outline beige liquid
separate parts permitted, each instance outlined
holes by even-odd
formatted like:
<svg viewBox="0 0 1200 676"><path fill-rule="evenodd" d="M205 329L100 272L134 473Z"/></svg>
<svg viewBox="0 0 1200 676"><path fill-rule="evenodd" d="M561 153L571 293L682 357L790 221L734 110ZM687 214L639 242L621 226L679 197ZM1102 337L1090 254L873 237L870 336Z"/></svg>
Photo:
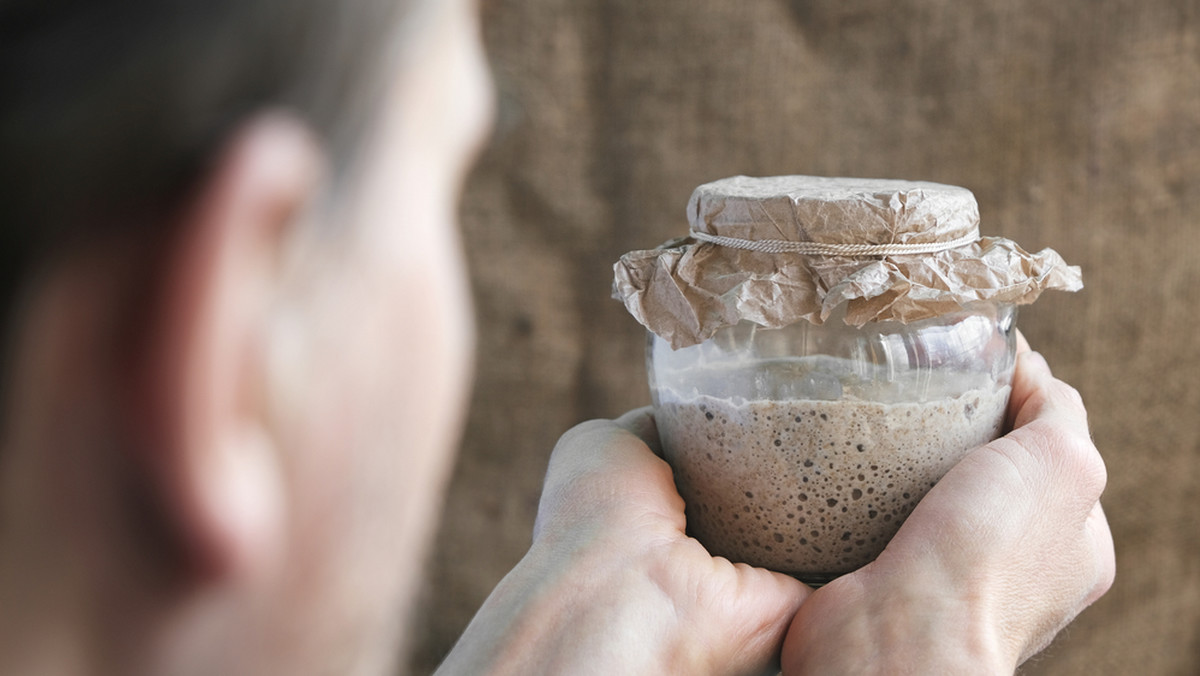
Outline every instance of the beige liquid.
<svg viewBox="0 0 1200 676"><path fill-rule="evenodd" d="M656 416L667 459L673 467L679 491L686 502L688 530L715 555L792 574L804 580L818 583L855 569L875 559L919 501L966 452L999 436L1003 422L1010 387L993 386L923 403L884 403L848 398L832 401L741 401L701 395L683 399L661 391Z"/></svg>

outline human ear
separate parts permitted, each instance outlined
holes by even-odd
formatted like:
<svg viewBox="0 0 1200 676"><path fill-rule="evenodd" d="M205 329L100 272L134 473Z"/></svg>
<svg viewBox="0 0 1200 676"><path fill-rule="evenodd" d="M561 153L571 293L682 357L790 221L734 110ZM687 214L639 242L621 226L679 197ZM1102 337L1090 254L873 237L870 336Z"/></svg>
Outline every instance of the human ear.
<svg viewBox="0 0 1200 676"><path fill-rule="evenodd" d="M316 192L323 156L302 122L274 113L251 120L234 135L200 183L193 199L185 205L156 269L154 300L147 310L145 348L135 362L139 396L135 421L140 439L136 453L157 496L171 539L194 573L209 579L239 577L269 568L280 547L286 515L283 458L269 424L263 395L265 368L263 364L269 309L280 284L277 262L304 209Z"/></svg>

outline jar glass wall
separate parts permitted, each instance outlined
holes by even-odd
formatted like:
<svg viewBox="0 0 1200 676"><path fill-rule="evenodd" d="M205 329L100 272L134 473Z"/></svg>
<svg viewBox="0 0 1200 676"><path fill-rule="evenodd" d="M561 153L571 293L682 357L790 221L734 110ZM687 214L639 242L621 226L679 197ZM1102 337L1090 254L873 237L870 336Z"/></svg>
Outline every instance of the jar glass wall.
<svg viewBox="0 0 1200 676"><path fill-rule="evenodd" d="M686 505L689 530L716 555L789 573L815 585L861 566L876 557L923 495L968 451L998 436L1002 429L1015 359L1015 307L1006 304L976 303L963 311L906 324L884 321L852 328L835 315L820 326L805 322L768 330L746 321L722 329L702 344L674 350L660 337L649 335L648 368L660 435Z"/></svg>

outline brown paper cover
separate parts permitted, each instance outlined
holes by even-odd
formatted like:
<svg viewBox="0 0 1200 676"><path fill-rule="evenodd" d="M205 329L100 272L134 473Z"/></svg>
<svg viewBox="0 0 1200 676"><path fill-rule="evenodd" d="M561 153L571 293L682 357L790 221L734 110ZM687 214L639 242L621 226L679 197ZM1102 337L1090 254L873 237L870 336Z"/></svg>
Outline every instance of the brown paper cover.
<svg viewBox="0 0 1200 676"><path fill-rule="evenodd" d="M967 245L933 253L863 257L786 253L768 254L683 237L651 250L629 252L615 264L614 294L638 321L676 348L701 343L721 328L745 319L771 329L802 321L822 324L841 303L846 305L845 322L858 326L875 321L911 322L953 312L977 300L1028 305L1047 289L1074 291L1082 288L1080 268L1067 265L1053 249L1030 254L1008 239L985 237ZM927 182L794 176L752 178L739 176L699 186L688 203L688 215L692 231L741 239L836 244L937 244L978 233L979 215L973 193L963 188Z"/></svg>

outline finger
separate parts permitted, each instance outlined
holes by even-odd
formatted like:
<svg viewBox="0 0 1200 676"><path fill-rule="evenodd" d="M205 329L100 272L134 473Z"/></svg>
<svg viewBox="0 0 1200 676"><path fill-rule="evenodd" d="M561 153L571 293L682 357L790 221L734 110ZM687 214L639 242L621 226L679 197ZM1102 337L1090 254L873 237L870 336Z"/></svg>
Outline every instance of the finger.
<svg viewBox="0 0 1200 676"><path fill-rule="evenodd" d="M1027 395L1027 391L1020 388L1016 382L1017 376L1021 371L1021 364L1022 356L1032 351L1027 340L1019 329L1015 329L1016 345L1014 371L1014 382L1005 416L1005 430L1010 431L1015 427L1016 414Z"/></svg>
<svg viewBox="0 0 1200 676"><path fill-rule="evenodd" d="M647 444L616 421L594 420L577 425L562 436L551 455L535 525L535 539L550 518L557 517L573 522L587 518L603 518L615 510L621 512L633 510L667 517L671 527L683 530L683 506L674 485L671 469L663 460L652 453ZM626 424L639 424L635 415Z"/></svg>
<svg viewBox="0 0 1200 676"><path fill-rule="evenodd" d="M641 439L657 456L662 457L661 444L654 415L654 410L652 406L641 407L627 412L613 421L616 425L625 429Z"/></svg>
<svg viewBox="0 0 1200 676"><path fill-rule="evenodd" d="M1044 359L1036 351L1020 355L1014 380L1010 414L1013 423L1011 433L989 445L1023 469L1025 478L1033 486L1040 486L1046 497L1073 498L1082 510L1081 517L1087 513L1102 493L1108 479L1104 462L1090 436L1086 411L1079 393L1069 385L1054 378Z"/></svg>
<svg viewBox="0 0 1200 676"><path fill-rule="evenodd" d="M1031 351L1031 348L1027 340L1023 334L1019 329L1016 329L1016 354L1019 355Z"/></svg>
<svg viewBox="0 0 1200 676"><path fill-rule="evenodd" d="M740 597L746 599L753 595L758 601L746 607L752 612L708 640L709 645L718 645L723 641L731 648L725 651L730 657L717 673L769 675L781 674L780 660L784 642L791 624L802 605L814 592L811 588L790 576L742 564L735 564L742 578L736 590Z"/></svg>
<svg viewBox="0 0 1200 676"><path fill-rule="evenodd" d="M1011 430L1017 427L1018 413L1024 409L1026 403L1046 378L1039 372L1043 370L1049 371L1048 365L1039 353L1018 351L1013 377L1009 404L1006 413L1006 429Z"/></svg>
<svg viewBox="0 0 1200 676"><path fill-rule="evenodd" d="M1054 378L1044 357L1038 352L1028 352L1019 356L1013 381L1013 387L1009 409L1014 429L1022 427L1039 418L1049 419L1059 424L1066 425L1071 431L1088 435L1086 410L1079 392L1065 383Z"/></svg>
<svg viewBox="0 0 1200 676"><path fill-rule="evenodd" d="M1097 502L1094 506L1085 523L1085 527L1092 542L1096 565L1095 583L1085 599L1084 606L1090 605L1106 593L1114 583L1116 568L1113 538L1101 504Z"/></svg>
<svg viewBox="0 0 1200 676"><path fill-rule="evenodd" d="M563 434L552 453L547 474L547 485L559 480L570 480L578 475L589 473L605 474L659 470L664 462L648 451L648 445L636 431L651 436L648 431L654 429L653 419L646 409L636 409L615 420L598 419L580 423Z"/></svg>

